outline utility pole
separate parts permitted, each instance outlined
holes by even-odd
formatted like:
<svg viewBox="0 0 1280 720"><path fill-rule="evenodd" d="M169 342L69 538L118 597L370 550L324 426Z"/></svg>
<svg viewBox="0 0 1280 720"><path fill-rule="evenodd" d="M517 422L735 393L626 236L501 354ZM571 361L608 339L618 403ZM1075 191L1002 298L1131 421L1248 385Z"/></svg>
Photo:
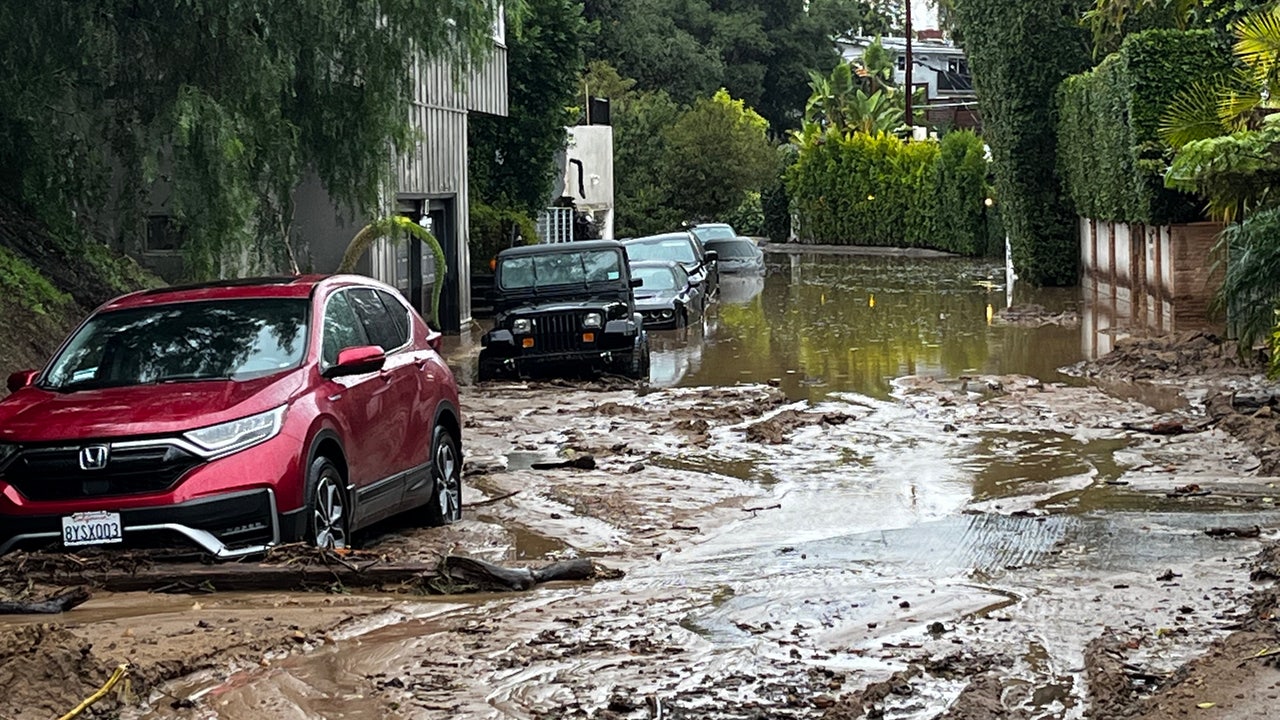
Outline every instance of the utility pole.
<svg viewBox="0 0 1280 720"><path fill-rule="evenodd" d="M906 93L905 106L906 123L909 131L909 138L914 137L913 90L913 44L912 13L912 0L905 0L905 33L906 37L905 66L905 89Z"/></svg>

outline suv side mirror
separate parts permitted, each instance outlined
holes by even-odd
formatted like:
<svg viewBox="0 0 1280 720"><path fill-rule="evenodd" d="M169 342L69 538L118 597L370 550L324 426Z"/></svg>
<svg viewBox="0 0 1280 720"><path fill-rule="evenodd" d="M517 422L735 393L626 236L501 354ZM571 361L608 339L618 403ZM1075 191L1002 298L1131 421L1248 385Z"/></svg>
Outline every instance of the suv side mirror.
<svg viewBox="0 0 1280 720"><path fill-rule="evenodd" d="M336 364L325 370L324 376L330 378L357 375L378 371L384 366L386 358L385 352L378 346L360 346L343 349L339 352Z"/></svg>
<svg viewBox="0 0 1280 720"><path fill-rule="evenodd" d="M638 288L643 286L643 279L638 277L632 277L630 280L630 287L634 288Z"/></svg>
<svg viewBox="0 0 1280 720"><path fill-rule="evenodd" d="M443 342L443 335L438 331L429 328L425 339L428 346L433 350L437 352L440 352Z"/></svg>
<svg viewBox="0 0 1280 720"><path fill-rule="evenodd" d="M33 385L39 374L38 370L23 370L10 375L7 380L7 389L11 393Z"/></svg>
<svg viewBox="0 0 1280 720"><path fill-rule="evenodd" d="M717 262L719 256L717 251L713 250L709 250L705 252L706 262Z"/></svg>

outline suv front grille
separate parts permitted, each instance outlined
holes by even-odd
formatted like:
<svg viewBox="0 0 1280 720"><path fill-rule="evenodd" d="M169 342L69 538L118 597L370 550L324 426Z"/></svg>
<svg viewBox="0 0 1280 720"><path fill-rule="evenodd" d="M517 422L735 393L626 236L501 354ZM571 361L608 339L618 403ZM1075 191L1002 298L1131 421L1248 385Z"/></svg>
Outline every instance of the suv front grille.
<svg viewBox="0 0 1280 720"><path fill-rule="evenodd" d="M80 447L24 448L17 453L0 474L2 478L27 498L34 501L53 501L86 498L144 494L164 491L174 485L183 475L203 462L201 458L175 445L159 442L155 444L111 447L106 467L96 470L83 470L80 464Z"/></svg>
<svg viewBox="0 0 1280 720"><path fill-rule="evenodd" d="M532 333L535 340L535 349L544 352L561 352L579 350L582 346L579 313L573 311L542 314L532 318L533 328Z"/></svg>

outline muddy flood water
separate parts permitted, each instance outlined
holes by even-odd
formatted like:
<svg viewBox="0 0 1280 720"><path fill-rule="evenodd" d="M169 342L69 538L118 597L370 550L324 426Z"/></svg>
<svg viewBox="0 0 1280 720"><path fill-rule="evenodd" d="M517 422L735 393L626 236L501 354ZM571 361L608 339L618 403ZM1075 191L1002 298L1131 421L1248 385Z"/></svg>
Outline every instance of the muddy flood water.
<svg viewBox="0 0 1280 720"><path fill-rule="evenodd" d="M701 330L655 337L650 392L520 383L471 385L476 347L464 341L451 347L467 406L468 503L519 491L510 499L473 508L446 536L451 550L499 562L536 562L587 555L626 571L623 579L547 586L519 595L369 598L376 611L332 631L308 650L200 672L165 685L147 710L125 716L225 718L937 718L942 717L1081 718L1089 705L1087 644L1108 632L1129 639L1127 661L1153 677L1168 672L1230 627L1249 587L1245 561L1259 541L1214 539L1205 528L1274 524L1271 479L1256 477L1257 462L1244 447L1216 430L1169 437L1140 431L1171 412L1194 416L1173 390L1154 390L1164 408L1141 403L1142 392L1110 394L1059 373L1093 346L1082 336L1078 290L1007 292L1003 266L974 261L771 255L766 278L725 278L720 306ZM531 463L571 450L593 454L596 469L534 471ZM1043 305L1045 322L1007 322L1000 311L1012 302ZM985 716L972 711L961 692L981 678L990 679ZM204 609L244 605L240 597L202 600ZM436 532L389 529L393 543ZM1175 493L1193 483L1214 493Z"/></svg>

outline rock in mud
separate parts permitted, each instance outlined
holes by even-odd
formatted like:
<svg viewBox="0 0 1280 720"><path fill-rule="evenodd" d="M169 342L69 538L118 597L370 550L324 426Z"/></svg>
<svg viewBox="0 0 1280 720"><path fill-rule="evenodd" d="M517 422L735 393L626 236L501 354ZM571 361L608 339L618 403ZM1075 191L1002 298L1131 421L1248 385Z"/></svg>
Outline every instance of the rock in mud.
<svg viewBox="0 0 1280 720"><path fill-rule="evenodd" d="M806 412L795 410L786 410L768 419L749 425L746 429L746 439L753 443L776 445L785 443L789 435L799 428L815 424L825 427L842 425L854 419L853 416L841 413L828 413Z"/></svg>

